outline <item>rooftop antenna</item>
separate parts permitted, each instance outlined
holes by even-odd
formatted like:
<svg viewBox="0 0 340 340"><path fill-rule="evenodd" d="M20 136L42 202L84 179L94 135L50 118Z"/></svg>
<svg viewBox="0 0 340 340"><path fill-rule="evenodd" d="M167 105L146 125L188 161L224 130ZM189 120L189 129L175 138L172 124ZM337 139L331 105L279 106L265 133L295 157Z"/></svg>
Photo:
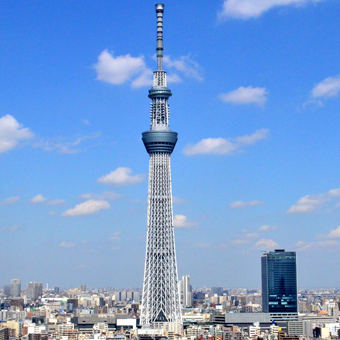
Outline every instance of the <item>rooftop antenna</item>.
<svg viewBox="0 0 340 340"><path fill-rule="evenodd" d="M158 71L162 71L163 48L163 18L164 8L164 4L156 4L157 22L157 48L156 46L157 55Z"/></svg>

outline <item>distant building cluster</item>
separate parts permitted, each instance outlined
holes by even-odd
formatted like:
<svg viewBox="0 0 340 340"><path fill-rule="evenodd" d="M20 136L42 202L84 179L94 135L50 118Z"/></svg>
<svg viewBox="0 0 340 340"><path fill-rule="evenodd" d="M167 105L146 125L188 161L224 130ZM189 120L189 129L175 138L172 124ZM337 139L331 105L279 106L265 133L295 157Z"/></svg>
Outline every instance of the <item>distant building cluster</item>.
<svg viewBox="0 0 340 340"><path fill-rule="evenodd" d="M158 328L143 327L140 323L142 293L140 289L89 289L83 284L78 288L65 290L57 287L43 289L42 282L28 282L26 290L21 288L21 281L17 279L12 280L10 285L5 285L0 296L0 340L149 340L286 340L310 340L315 339L336 340L340 338L339 308L340 304L340 290L297 290L296 253L282 250L263 253L261 264L262 289L254 289L214 287L193 289L188 275L182 277L178 284L183 324L180 328L170 323L159 323Z"/></svg>

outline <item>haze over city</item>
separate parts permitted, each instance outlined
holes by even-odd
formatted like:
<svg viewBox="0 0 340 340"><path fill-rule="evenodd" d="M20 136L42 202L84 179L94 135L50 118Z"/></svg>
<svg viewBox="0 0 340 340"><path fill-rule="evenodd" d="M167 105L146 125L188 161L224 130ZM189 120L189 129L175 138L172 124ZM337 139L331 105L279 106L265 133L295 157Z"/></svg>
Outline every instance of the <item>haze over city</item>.
<svg viewBox="0 0 340 340"><path fill-rule="evenodd" d="M337 287L338 281L340 222L339 142L338 115L340 85L337 38L340 30L338 23L340 4L335 0L307 1L262 1L254 7L255 0L247 0L247 7L238 6L238 0L184 2L174 1L165 2L165 46L164 68L168 73L168 84L173 94L169 101L171 108L171 128L179 133L179 139L171 159L175 234L179 277L190 274L192 286L261 287L260 260L262 252L280 248L297 252L298 287ZM1 13L0 150L1 173L0 212L2 286L19 277L24 285L33 280L64 288L86 283L90 287L142 287L146 232L148 156L141 140L141 133L149 128L149 107L148 90L152 85L152 71L156 69L155 38L154 1L119 1L110 2L17 2L3 4Z"/></svg>

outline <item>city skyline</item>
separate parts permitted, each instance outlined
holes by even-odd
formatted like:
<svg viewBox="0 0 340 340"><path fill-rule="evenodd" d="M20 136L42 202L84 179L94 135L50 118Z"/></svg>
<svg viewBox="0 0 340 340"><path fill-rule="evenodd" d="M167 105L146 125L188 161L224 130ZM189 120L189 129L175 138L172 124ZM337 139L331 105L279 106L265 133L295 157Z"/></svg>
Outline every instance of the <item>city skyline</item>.
<svg viewBox="0 0 340 340"><path fill-rule="evenodd" d="M189 274L193 286L260 286L260 260L262 252L281 248L297 252L298 287L331 287L337 283L334 268L339 265L339 209L340 203L338 117L340 83L337 56L340 51L333 38L340 32L337 22L340 7L337 1L305 2L304 6L286 5L276 6L269 0L263 8L246 12L228 0L212 2L207 10L202 0L192 4L175 1L166 3L167 27L175 28L166 32L166 55L163 61L168 69L169 83L176 98L171 107L173 116L171 128L182 136L176 147L176 159L172 160L174 207L179 278ZM4 244L0 265L4 268L3 285L18 277L25 286L29 282L48 282L52 285L63 286L63 273L68 273L67 287L85 282L90 286L141 286L144 266L147 178L148 171L140 133L148 113L145 92L150 87L151 71L155 62L153 41L154 31L152 8L156 2L132 2L127 13L124 1L102 4L68 3L31 5L19 0L15 5L5 4L1 16L3 36L0 62L2 69L0 108L0 161L1 165L0 226ZM315 262L329 274L322 278L314 269Z"/></svg>

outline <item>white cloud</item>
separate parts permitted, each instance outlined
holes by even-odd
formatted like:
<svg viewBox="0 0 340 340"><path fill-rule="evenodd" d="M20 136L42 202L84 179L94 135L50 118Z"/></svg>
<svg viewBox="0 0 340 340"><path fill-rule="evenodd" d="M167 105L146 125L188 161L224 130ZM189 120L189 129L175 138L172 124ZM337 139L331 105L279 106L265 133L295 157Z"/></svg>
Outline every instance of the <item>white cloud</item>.
<svg viewBox="0 0 340 340"><path fill-rule="evenodd" d="M251 201L245 202L242 201L239 201L233 202L229 204L229 207L233 209L240 208L245 208L254 206L263 205L266 203L261 201L255 200Z"/></svg>
<svg viewBox="0 0 340 340"><path fill-rule="evenodd" d="M327 199L322 194L319 194L315 195L307 195L299 199L297 203L291 206L289 210L288 209L288 213L303 213L315 211L316 209L321 208L324 203L325 203Z"/></svg>
<svg viewBox="0 0 340 340"><path fill-rule="evenodd" d="M259 230L259 231L264 232L276 230L279 227L275 225L273 226L268 225L264 225L260 227Z"/></svg>
<svg viewBox="0 0 340 340"><path fill-rule="evenodd" d="M70 248L75 247L75 244L71 242L62 242L60 245L60 247L65 248Z"/></svg>
<svg viewBox="0 0 340 340"><path fill-rule="evenodd" d="M301 248L298 248L298 252L305 251L311 248L314 249L320 247L324 247L328 248L333 247L339 246L338 245L337 241L333 240L326 240L324 241L319 241L310 243L306 243L303 241L296 242L298 243L295 245Z"/></svg>
<svg viewBox="0 0 340 340"><path fill-rule="evenodd" d="M116 236L111 236L110 239L114 241L120 241L120 237Z"/></svg>
<svg viewBox="0 0 340 340"><path fill-rule="evenodd" d="M174 196L173 195L172 200L173 204L184 204L188 203L188 200L186 199L184 199Z"/></svg>
<svg viewBox="0 0 340 340"><path fill-rule="evenodd" d="M303 241L298 241L296 244L296 246L301 247L305 245L306 243Z"/></svg>
<svg viewBox="0 0 340 340"><path fill-rule="evenodd" d="M340 238L340 227L339 225L336 229L332 230L331 231L328 235L329 238Z"/></svg>
<svg viewBox="0 0 340 340"><path fill-rule="evenodd" d="M314 98L325 98L334 97L338 95L340 91L340 76L336 76L334 77L329 77L325 79L319 83L312 89L311 93L311 97Z"/></svg>
<svg viewBox="0 0 340 340"><path fill-rule="evenodd" d="M270 239L262 239L258 241L255 245L256 247L269 248L267 249L278 247L278 245L274 240Z"/></svg>
<svg viewBox="0 0 340 340"><path fill-rule="evenodd" d="M29 140L34 137L33 131L32 133L29 128L23 128L23 125L18 122L12 115L6 115L0 118L0 153L8 151L14 148L18 145L20 141Z"/></svg>
<svg viewBox="0 0 340 340"><path fill-rule="evenodd" d="M77 205L73 209L69 209L62 214L62 216L69 216L67 217L74 216L79 216L92 214L96 212L101 210L110 208L110 204L107 201L103 200L93 200L91 199Z"/></svg>
<svg viewBox="0 0 340 340"><path fill-rule="evenodd" d="M265 104L267 100L267 96L269 92L264 88L257 87L253 88L252 86L246 87L241 86L237 89L221 95L219 96L223 101L234 104L238 105L249 104L255 104L261 106Z"/></svg>
<svg viewBox="0 0 340 340"><path fill-rule="evenodd" d="M305 5L309 3L315 3L323 0L224 0L223 6L222 10L218 14L218 18L221 20L225 20L229 17L232 17L246 19L254 17L259 17L260 15L273 8L281 6L294 5L298 6Z"/></svg>
<svg viewBox="0 0 340 340"><path fill-rule="evenodd" d="M3 205L8 205L13 204L20 200L20 197L18 196L16 197L12 197L5 199L1 201L0 202L0 206Z"/></svg>
<svg viewBox="0 0 340 340"><path fill-rule="evenodd" d="M312 247L314 245L310 244L305 244L303 245L299 248L296 250L299 252L305 251ZM301 242L303 242L302 240Z"/></svg>
<svg viewBox="0 0 340 340"><path fill-rule="evenodd" d="M184 215L175 215L173 221L174 227L181 228L189 228L198 224L194 222L186 219L188 218Z"/></svg>
<svg viewBox="0 0 340 340"><path fill-rule="evenodd" d="M89 193L83 194L79 197L82 199L88 200L89 199L102 200L106 200L113 201L118 199L122 196L121 195L113 192L107 191L100 194Z"/></svg>
<svg viewBox="0 0 340 340"><path fill-rule="evenodd" d="M65 201L61 199L55 199L48 201L48 203L46 204L51 205L60 205L65 203Z"/></svg>
<svg viewBox="0 0 340 340"><path fill-rule="evenodd" d="M132 171L130 168L122 167L120 167L106 175L104 175L97 180L99 183L108 184L113 184L117 186L132 185L136 184L143 181L145 178L144 174L131 175Z"/></svg>
<svg viewBox="0 0 340 340"><path fill-rule="evenodd" d="M320 241L316 243L317 246L324 247L334 247L338 245L337 241L333 240L327 240L325 241Z"/></svg>
<svg viewBox="0 0 340 340"><path fill-rule="evenodd" d="M329 190L328 194L329 194L330 197L339 197L340 195L340 188L336 188L338 189L333 189Z"/></svg>
<svg viewBox="0 0 340 340"><path fill-rule="evenodd" d="M246 237L251 238L257 238L258 236L258 234L256 233L250 233L246 234Z"/></svg>
<svg viewBox="0 0 340 340"><path fill-rule="evenodd" d="M128 54L115 57L108 50L104 50L98 57L98 62L94 66L97 73L97 80L98 80L112 84L117 85L132 81L132 86L137 87L144 86L152 84L152 71L147 68L143 56L137 57L133 57Z"/></svg>
<svg viewBox="0 0 340 340"><path fill-rule="evenodd" d="M29 202L34 204L37 203L42 203L46 201L47 199L41 194L39 194L37 195L30 200Z"/></svg>
<svg viewBox="0 0 340 340"><path fill-rule="evenodd" d="M132 81L131 86L134 88L139 88L145 86L152 86L153 84L153 73L151 69L145 69L137 78Z"/></svg>
<svg viewBox="0 0 340 340"><path fill-rule="evenodd" d="M187 145L183 151L185 155L208 154L233 154L236 152L242 152L244 147L249 146L258 142L268 137L269 131L268 129L260 129L255 131L252 135L247 135L238 137L233 139L215 138L210 138L204 139L194 145Z"/></svg>
<svg viewBox="0 0 340 340"><path fill-rule="evenodd" d="M318 209L322 208L325 203L331 201L332 199L340 196L340 188L336 188L338 189L332 189L325 193L311 195L307 195L299 199L297 203L291 206L289 210L286 212L291 213L303 213L312 212Z"/></svg>
<svg viewBox="0 0 340 340"><path fill-rule="evenodd" d="M165 55L163 58L164 65L169 68L173 68L182 73L185 77L200 81L204 80L201 69L198 63L191 59L190 55L184 56L179 57L179 59L175 59L170 57L169 55ZM179 82L180 78L175 74L169 77L169 82Z"/></svg>
<svg viewBox="0 0 340 340"><path fill-rule="evenodd" d="M84 125L89 125L89 121L87 119L83 119L82 122Z"/></svg>
<svg viewBox="0 0 340 340"><path fill-rule="evenodd" d="M62 137L52 138L41 138L35 141L33 145L34 147L41 148L46 151L55 151L59 153L66 154L76 154L85 151L84 149L80 149L79 146L85 142L90 140L97 139L101 134L100 132L96 132L89 135L74 137L71 141L67 138Z"/></svg>
<svg viewBox="0 0 340 340"><path fill-rule="evenodd" d="M309 100L307 101L303 104L303 108L310 104L322 107L324 106L322 99L327 99L338 96L338 95L340 91L340 75L332 77L330 77L326 78L319 83L315 85L313 89L311 91Z"/></svg>

